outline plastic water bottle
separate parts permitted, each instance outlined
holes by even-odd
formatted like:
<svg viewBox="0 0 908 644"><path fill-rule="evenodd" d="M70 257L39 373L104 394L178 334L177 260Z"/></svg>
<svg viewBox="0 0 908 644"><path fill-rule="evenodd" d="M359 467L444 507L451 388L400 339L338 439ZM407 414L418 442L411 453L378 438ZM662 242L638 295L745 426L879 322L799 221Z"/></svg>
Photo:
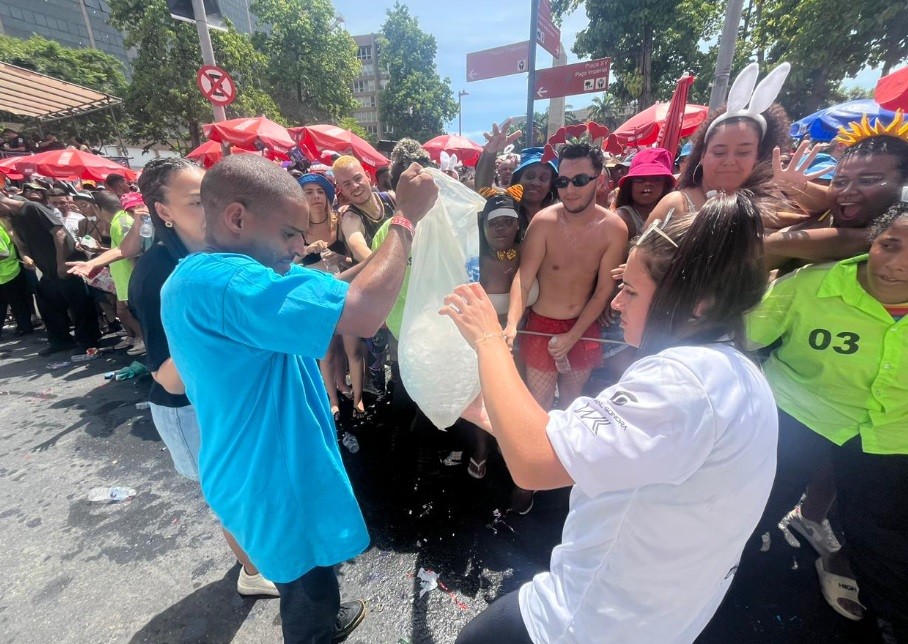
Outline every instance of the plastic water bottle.
<svg viewBox="0 0 908 644"><path fill-rule="evenodd" d="M328 273L334 275L338 275L341 271L340 269L338 255L329 249L320 251L320 255Z"/></svg>
<svg viewBox="0 0 908 644"><path fill-rule="evenodd" d="M344 432L342 436L341 443L348 449L351 454L356 454L359 450L359 444L357 439L352 433L348 432Z"/></svg>
<svg viewBox="0 0 908 644"><path fill-rule="evenodd" d="M149 239L153 237L154 233L152 222L150 214L143 214L141 220L141 226L139 232L140 236L144 238Z"/></svg>
<svg viewBox="0 0 908 644"><path fill-rule="evenodd" d="M88 496L90 502L120 502L134 497L137 493L135 489L124 487L100 487L91 489Z"/></svg>
<svg viewBox="0 0 908 644"><path fill-rule="evenodd" d="M556 368L559 373L568 373L572 371L572 367L566 355L558 359L554 359L554 361ZM552 337L549 343L549 348L553 347L556 341L556 337Z"/></svg>

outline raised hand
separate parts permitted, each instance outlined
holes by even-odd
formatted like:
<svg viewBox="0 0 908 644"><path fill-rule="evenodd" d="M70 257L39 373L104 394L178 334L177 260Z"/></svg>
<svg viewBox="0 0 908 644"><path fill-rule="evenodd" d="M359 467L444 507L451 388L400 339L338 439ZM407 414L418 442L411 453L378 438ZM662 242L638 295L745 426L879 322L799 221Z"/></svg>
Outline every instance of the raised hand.
<svg viewBox="0 0 908 644"><path fill-rule="evenodd" d="M829 170L822 170L811 173L807 171L819 153L826 149L827 145L820 143L811 146L810 142L805 140L801 143L793 154L787 166L783 166L781 158L781 151L777 146L773 151L773 175L778 187L784 191L802 191L808 182L825 174Z"/></svg>
<svg viewBox="0 0 908 644"><path fill-rule="evenodd" d="M520 138L523 132L519 130L509 135L507 133L513 120L510 117L500 124L492 123L492 132L483 134L487 142L483 148L485 152L496 155L502 152L506 147Z"/></svg>

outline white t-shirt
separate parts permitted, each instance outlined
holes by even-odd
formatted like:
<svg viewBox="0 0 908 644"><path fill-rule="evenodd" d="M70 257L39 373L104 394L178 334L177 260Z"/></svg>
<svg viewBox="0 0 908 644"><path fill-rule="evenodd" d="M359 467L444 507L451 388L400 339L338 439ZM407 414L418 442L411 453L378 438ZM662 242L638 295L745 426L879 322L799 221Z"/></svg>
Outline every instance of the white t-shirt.
<svg viewBox="0 0 908 644"><path fill-rule="evenodd" d="M546 432L559 458L575 482L561 542L552 553L550 572L540 574L519 590L521 614L534 643L634 643L656 644L692 642L711 619L732 581L743 547L762 515L774 478L776 465L777 413L772 393L759 368L731 346L715 345L672 348L634 363L617 383L594 398L579 398L568 410L551 412Z"/></svg>

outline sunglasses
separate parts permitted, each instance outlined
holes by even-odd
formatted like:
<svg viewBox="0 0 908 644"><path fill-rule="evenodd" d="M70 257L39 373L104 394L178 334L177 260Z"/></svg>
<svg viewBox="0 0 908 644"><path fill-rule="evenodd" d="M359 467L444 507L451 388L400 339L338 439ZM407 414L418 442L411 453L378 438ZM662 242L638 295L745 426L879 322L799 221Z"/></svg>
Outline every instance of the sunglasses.
<svg viewBox="0 0 908 644"><path fill-rule="evenodd" d="M578 174L571 178L560 176L554 180L553 185L558 189L565 189L570 183L577 187L584 187L600 176L600 174L592 175L592 176L585 174Z"/></svg>

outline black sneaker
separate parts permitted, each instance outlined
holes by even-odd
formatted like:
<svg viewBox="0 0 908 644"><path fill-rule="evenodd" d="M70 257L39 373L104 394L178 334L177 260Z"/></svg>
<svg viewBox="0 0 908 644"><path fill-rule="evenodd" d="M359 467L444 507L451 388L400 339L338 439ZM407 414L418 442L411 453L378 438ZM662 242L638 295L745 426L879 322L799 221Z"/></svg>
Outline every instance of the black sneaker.
<svg viewBox="0 0 908 644"><path fill-rule="evenodd" d="M73 350L77 345L74 343L56 344L50 344L38 351L38 355L44 357L56 353Z"/></svg>
<svg viewBox="0 0 908 644"><path fill-rule="evenodd" d="M366 614L366 607L364 602L360 600L349 601L342 603L335 623L335 630L332 642L338 642L342 641L360 625L364 619Z"/></svg>

